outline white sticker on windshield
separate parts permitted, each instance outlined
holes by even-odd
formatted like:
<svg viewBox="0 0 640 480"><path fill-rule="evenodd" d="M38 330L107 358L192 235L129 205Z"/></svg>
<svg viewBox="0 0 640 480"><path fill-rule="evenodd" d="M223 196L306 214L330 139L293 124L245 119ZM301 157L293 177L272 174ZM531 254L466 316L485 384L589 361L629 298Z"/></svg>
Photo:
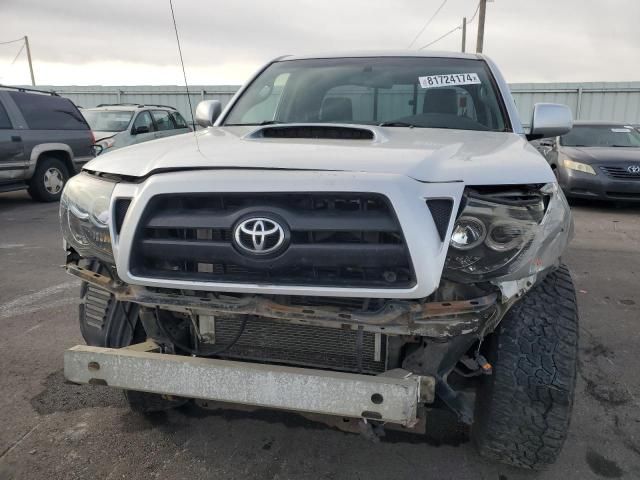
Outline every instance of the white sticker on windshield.
<svg viewBox="0 0 640 480"><path fill-rule="evenodd" d="M627 128L613 128L610 130L614 133L630 133L631 131L631 129Z"/></svg>
<svg viewBox="0 0 640 480"><path fill-rule="evenodd" d="M434 88L446 86L466 85L475 84L481 84L481 81L476 73L462 73L458 74L453 74L433 75L421 77L418 78L420 84L422 88Z"/></svg>

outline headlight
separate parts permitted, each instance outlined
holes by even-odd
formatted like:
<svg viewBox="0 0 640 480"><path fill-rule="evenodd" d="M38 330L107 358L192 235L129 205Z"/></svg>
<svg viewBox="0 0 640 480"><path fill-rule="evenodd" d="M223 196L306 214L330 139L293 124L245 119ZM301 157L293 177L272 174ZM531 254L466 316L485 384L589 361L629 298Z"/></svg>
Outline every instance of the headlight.
<svg viewBox="0 0 640 480"><path fill-rule="evenodd" d="M568 169L578 171L589 174L596 175L595 170L589 165L584 163L578 162L568 159L564 159L563 162L564 167Z"/></svg>
<svg viewBox="0 0 640 480"><path fill-rule="evenodd" d="M457 221L452 234L451 241L451 245L458 250L469 250L481 244L486 236L486 228L484 223L477 218L464 216Z"/></svg>
<svg viewBox="0 0 640 480"><path fill-rule="evenodd" d="M111 148L115 143L115 139L113 138L107 138L97 143L102 146L103 146L104 149Z"/></svg>
<svg viewBox="0 0 640 480"><path fill-rule="evenodd" d="M566 200L556 184L549 184L538 190L482 193L469 189L465 195L466 203L453 229L445 266L445 276L453 280L466 283L506 277L515 274L527 276L548 267L555 262L566 245L571 231L571 220Z"/></svg>
<svg viewBox="0 0 640 480"><path fill-rule="evenodd" d="M96 156L106 152L104 151L114 146L115 142L115 138L108 138L106 139L101 140L94 145L94 149L96 150Z"/></svg>
<svg viewBox="0 0 640 480"><path fill-rule="evenodd" d="M110 263L114 262L109 228L111 195L115 187L115 183L96 178L85 173L81 173L68 181L63 192L60 203L60 222L63 235L66 241L83 257L97 257Z"/></svg>

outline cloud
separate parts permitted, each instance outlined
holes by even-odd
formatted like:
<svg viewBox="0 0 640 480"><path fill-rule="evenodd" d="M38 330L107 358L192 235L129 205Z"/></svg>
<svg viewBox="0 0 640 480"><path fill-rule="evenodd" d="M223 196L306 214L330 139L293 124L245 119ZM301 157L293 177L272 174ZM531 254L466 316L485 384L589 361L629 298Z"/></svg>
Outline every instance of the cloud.
<svg viewBox="0 0 640 480"><path fill-rule="evenodd" d="M437 0L327 0L320 2L313 0L239 0L233 1L173 0L190 82L202 84L239 83L263 63L279 55L340 50L402 49L406 47L416 33L441 2ZM29 35L38 82L44 84L159 84L181 83L177 49L167 0L124 1L70 0L55 2L47 0L2 0L3 24L1 41ZM508 81L573 81L640 80L640 32L636 21L640 16L640 3L635 0L598 1L594 0L497 0L488 5L485 50L502 68ZM469 0L450 0L417 43L424 45L460 23L463 15L470 17L476 4ZM20 44L0 46L0 82L25 84L29 79L24 58L9 66ZM460 33L456 32L432 48L455 50L460 49ZM475 46L476 23L469 28L469 51Z"/></svg>

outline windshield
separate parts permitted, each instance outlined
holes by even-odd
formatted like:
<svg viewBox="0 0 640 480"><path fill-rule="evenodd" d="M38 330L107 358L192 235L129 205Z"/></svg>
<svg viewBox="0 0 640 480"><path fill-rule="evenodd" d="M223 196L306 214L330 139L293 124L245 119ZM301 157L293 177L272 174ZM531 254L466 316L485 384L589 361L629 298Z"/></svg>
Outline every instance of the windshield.
<svg viewBox="0 0 640 480"><path fill-rule="evenodd" d="M574 126L570 132L560 138L560 144L564 146L579 147L640 147L640 132L631 127L624 126L588 125L583 126Z"/></svg>
<svg viewBox="0 0 640 480"><path fill-rule="evenodd" d="M83 110L82 113L90 127L94 131L98 131L117 132L126 130L133 115L133 111L117 111L95 110Z"/></svg>
<svg viewBox="0 0 640 480"><path fill-rule="evenodd" d="M394 57L297 60L275 62L265 69L250 85L235 104L224 121L224 125L258 125L268 123L337 123L379 125L395 127L420 127L494 131L505 131L509 128L502 103L485 61L450 58Z"/></svg>

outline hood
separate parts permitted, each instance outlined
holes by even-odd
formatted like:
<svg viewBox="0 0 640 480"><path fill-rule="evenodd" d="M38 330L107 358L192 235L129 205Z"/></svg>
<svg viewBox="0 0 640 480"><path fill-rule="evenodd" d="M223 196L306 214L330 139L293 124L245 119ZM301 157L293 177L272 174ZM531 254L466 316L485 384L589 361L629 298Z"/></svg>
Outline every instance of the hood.
<svg viewBox="0 0 640 480"><path fill-rule="evenodd" d="M120 132L114 131L93 131L94 136L96 142L114 136Z"/></svg>
<svg viewBox="0 0 640 480"><path fill-rule="evenodd" d="M560 149L566 156L573 160L589 164L593 164L621 162L627 162L631 161L640 162L640 148L636 147L572 147L564 146Z"/></svg>
<svg viewBox="0 0 640 480"><path fill-rule="evenodd" d="M268 127L212 127L194 134L171 137L120 149L92 160L84 168L88 170L134 177L143 177L155 172L166 170L228 168L343 171L403 175L425 182L462 182L479 185L496 184L547 183L556 180L546 161L521 135L509 133L440 129L359 126L374 132L374 140L310 139L288 138L263 138L255 133Z"/></svg>

